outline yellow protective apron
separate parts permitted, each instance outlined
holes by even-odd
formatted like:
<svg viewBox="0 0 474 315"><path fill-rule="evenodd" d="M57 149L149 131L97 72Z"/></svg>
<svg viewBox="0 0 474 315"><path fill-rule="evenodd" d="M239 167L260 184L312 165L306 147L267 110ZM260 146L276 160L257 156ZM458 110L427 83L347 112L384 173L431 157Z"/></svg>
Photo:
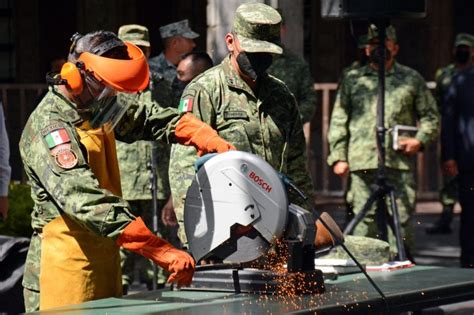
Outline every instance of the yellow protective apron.
<svg viewBox="0 0 474 315"><path fill-rule="evenodd" d="M102 298L122 296L120 258L118 248L112 239L99 236L85 228L64 214L49 222L43 229L41 251L40 296L40 310L78 303ZM97 178L101 188L107 189L116 195L121 196L120 178L115 146L115 140L113 132L107 134L102 130L87 130L88 126L83 124L82 129L77 128L80 140L87 150L88 164Z"/></svg>

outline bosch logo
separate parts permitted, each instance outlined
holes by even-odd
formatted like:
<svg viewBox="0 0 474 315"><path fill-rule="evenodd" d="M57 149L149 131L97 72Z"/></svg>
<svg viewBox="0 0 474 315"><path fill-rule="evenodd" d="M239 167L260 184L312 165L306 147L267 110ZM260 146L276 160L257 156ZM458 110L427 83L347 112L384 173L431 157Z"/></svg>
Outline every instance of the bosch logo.
<svg viewBox="0 0 474 315"><path fill-rule="evenodd" d="M263 188L263 190L267 191L269 193L271 192L272 188L265 180L256 174L252 171L249 173L249 177L256 183Z"/></svg>

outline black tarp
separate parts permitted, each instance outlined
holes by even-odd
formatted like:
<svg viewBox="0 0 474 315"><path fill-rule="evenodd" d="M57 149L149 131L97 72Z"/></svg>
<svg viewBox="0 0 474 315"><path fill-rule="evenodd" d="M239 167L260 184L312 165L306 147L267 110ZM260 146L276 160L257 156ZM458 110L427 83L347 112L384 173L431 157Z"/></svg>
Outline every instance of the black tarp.
<svg viewBox="0 0 474 315"><path fill-rule="evenodd" d="M30 240L27 238L23 238L4 236L0 236L0 313L10 313L14 314L24 312L23 293L21 284L23 276L25 262Z"/></svg>

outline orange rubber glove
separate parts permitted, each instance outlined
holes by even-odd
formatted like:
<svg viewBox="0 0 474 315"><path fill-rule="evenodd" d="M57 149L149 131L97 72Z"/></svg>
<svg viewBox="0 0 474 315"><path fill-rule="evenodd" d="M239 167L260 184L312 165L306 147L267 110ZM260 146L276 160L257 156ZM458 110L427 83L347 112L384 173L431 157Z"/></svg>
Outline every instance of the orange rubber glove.
<svg viewBox="0 0 474 315"><path fill-rule="evenodd" d="M198 151L198 155L201 156L207 153L216 152L221 153L236 149L234 146L220 137L215 130L188 112L180 118L176 127L175 136L180 144L189 145L193 145Z"/></svg>
<svg viewBox="0 0 474 315"><path fill-rule="evenodd" d="M190 285L193 277L195 266L195 261L189 254L184 251L177 249L167 242L153 234L145 225L142 218L138 217L128 225L119 237L116 242L120 246L128 250L132 251L152 260L156 264L162 267L171 273L168 279L168 283L175 282L180 286L186 286Z"/></svg>

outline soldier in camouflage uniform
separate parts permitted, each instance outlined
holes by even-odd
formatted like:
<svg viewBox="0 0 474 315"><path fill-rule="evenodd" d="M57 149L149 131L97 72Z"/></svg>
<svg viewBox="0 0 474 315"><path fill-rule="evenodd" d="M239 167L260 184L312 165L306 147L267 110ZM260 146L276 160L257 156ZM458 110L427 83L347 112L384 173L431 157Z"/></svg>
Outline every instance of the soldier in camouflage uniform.
<svg viewBox="0 0 474 315"><path fill-rule="evenodd" d="M365 50L370 60L368 65L349 71L340 84L332 114L328 137L330 149L330 154L327 161L337 175L342 177L350 173L350 185L347 196L347 202L351 204L355 214L360 211L372 192L370 185L376 182L378 158L376 148L376 115L378 83L377 62L379 58L377 52L378 40L375 27L371 26L369 30L369 44ZM387 52L386 68L385 115L385 127L392 128L395 124L417 126L414 116L418 118L418 131L415 137L407 138L400 142L401 151L394 151L392 147L391 134L386 134L386 175L390 184L394 186L396 199L400 215L403 237L410 239L411 235L409 220L414 210L416 189L414 176L415 162L414 156L426 144L436 139L438 132L439 116L434 98L429 91L423 78L414 70L397 63L394 58L398 51L395 30L392 25L387 30L387 39L385 44ZM354 233L361 236L377 237L377 228L374 207L357 226ZM394 236L390 234L390 242L395 249Z"/></svg>
<svg viewBox="0 0 474 315"><path fill-rule="evenodd" d="M474 36L465 33L461 33L456 36L453 49L454 62L443 68L438 69L435 75L436 87L434 95L438 105L439 112L442 113L442 104L451 82L452 77L458 72L468 68L472 65L472 60L470 56L470 51L473 46L474 48ZM426 230L427 234L451 233L451 227L450 227L453 216L454 206L458 198L458 187L456 177L452 177L446 174L443 174L443 185L439 193L440 201L443 206L442 212L437 222L431 227Z"/></svg>
<svg viewBox="0 0 474 315"><path fill-rule="evenodd" d="M30 116L23 131L19 145L22 160L32 188L32 197L35 203L32 215L32 226L34 230L25 266L23 282L26 308L28 312L114 296L121 296L122 292L119 252L117 248L122 247L143 255L172 273L168 281L186 285L191 282L194 266L193 258L156 236L145 226L142 219L131 214L129 204L121 198L120 178L115 150L115 136L120 140L131 142L138 140L168 140L196 146L203 152L223 152L233 147L219 137L215 131L189 114L183 115L172 109L164 109L151 102L133 102L137 95L128 94L130 100L125 103L114 103L114 96L118 91L132 93L146 89L149 81L148 65L142 51L135 45L121 41L112 32L98 31L84 35L74 34L68 62L63 67L60 74L51 81L60 87L53 86Z"/></svg>
<svg viewBox="0 0 474 315"><path fill-rule="evenodd" d="M341 82L343 77L350 71L354 69L356 69L366 65L368 57L366 56L365 51L366 46L368 43L368 38L367 34L363 34L365 35L360 35L357 40L357 60L353 61L352 64L342 70L341 80L340 78L339 82Z"/></svg>
<svg viewBox="0 0 474 315"><path fill-rule="evenodd" d="M160 27L160 35L163 41L164 47L164 51L157 56L149 59L150 69L164 76L165 79L171 84L176 76L176 67L184 54L188 53L193 50L196 45L194 41L199 35L190 28L188 20L187 19L176 22Z"/></svg>
<svg viewBox="0 0 474 315"><path fill-rule="evenodd" d="M317 96L313 86L314 82L310 72L309 67L305 60L298 56L282 45L283 53L275 56L271 66L267 71L271 75L279 79L285 83L290 91L294 95L299 107L306 142L309 143L310 124L317 101ZM282 15L281 32L281 37L285 37L286 32L285 18ZM277 10L281 13L281 10Z"/></svg>
<svg viewBox="0 0 474 315"><path fill-rule="evenodd" d="M271 54L281 54L280 39L280 26L281 18L277 11L266 5L259 3L248 3L240 5L236 12L233 32L224 36L230 53L220 64L197 77L188 85L183 94L179 108L183 112L191 112L217 130L220 136L235 145L237 149L259 155L272 165L275 169L288 175L309 195L312 189L312 185L305 168L305 146L299 110L294 98L283 82L266 73L272 61ZM181 241L185 242L183 219L184 199L195 173L193 165L197 157L196 151L182 146L172 146L170 166L170 183L176 212L180 226L179 234Z"/></svg>
<svg viewBox="0 0 474 315"><path fill-rule="evenodd" d="M145 141L139 141L129 144L117 140L116 145L122 185L122 197L129 202L133 215L142 217L148 226L153 226L153 206L151 190L149 163L151 163L153 142ZM163 142L155 142L157 155L158 171L157 181L158 195L158 218L163 207L172 207L168 177L169 156L170 146ZM153 272L152 263L141 256L136 255L129 251L121 249L122 281L124 288L124 294L126 294L129 286L133 281L135 263L141 264L140 273L140 279L146 283L149 289L152 287ZM172 101L169 83L159 74L150 70L150 80L149 87L140 94L139 101L143 99L145 102L156 101L162 108L170 107ZM129 24L120 27L118 33L120 39L134 43L142 50L148 59L150 52L149 32L147 28L141 25ZM168 227L164 226L158 219L158 231L160 236L177 246L176 237L173 239ZM167 278L162 268L159 268L158 279L159 286L164 286ZM120 94L117 100L121 101L127 98Z"/></svg>

